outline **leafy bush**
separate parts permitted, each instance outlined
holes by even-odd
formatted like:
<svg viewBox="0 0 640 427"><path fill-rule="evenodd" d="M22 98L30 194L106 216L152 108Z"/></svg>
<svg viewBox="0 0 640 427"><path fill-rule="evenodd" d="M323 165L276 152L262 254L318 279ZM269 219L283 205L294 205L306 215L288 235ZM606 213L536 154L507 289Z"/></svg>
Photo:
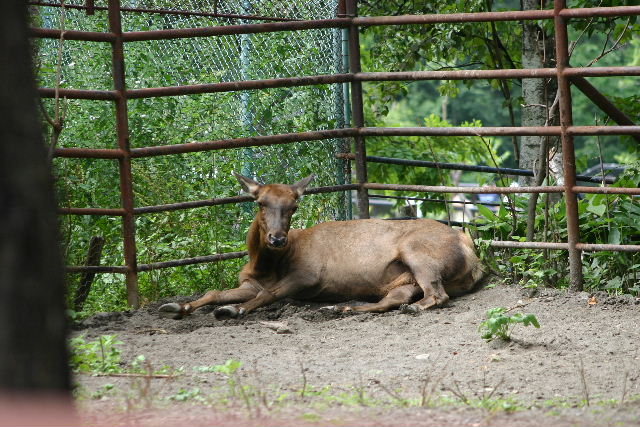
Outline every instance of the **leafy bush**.
<svg viewBox="0 0 640 427"><path fill-rule="evenodd" d="M524 217L529 200L528 196L511 196L511 199L516 210L515 217L510 207L502 205L496 213L483 206L478 206L478 211L481 216L475 229L479 238L478 243L482 256L492 267L494 271L516 283L529 287L544 285L562 288L568 286L568 257L551 256L547 251L524 249L512 249L496 250L485 245L484 239L526 241L526 221ZM578 200L578 209L580 228L580 241L584 243L603 244L621 244L638 242L640 238L640 198L624 195L586 194ZM607 251L583 252L584 286L586 290L605 290L613 292L639 294L640 256L636 253L626 253ZM541 241L565 242L567 237L565 200L561 199L555 203L538 203L535 220L536 240ZM630 166L613 187L638 187L640 183L640 163Z"/></svg>
<svg viewBox="0 0 640 427"><path fill-rule="evenodd" d="M118 373L122 372L121 357L121 350L116 346L124 344L118 340L116 335L103 335L92 341L86 341L84 334L70 339L70 350L71 354L70 361L70 365L73 371L77 372L94 373Z"/></svg>
<svg viewBox="0 0 640 427"><path fill-rule="evenodd" d="M367 141L368 154L376 156L447 163L484 164L493 156L499 164L505 159L506 154L498 157L495 153L501 151L501 140L494 138L488 141L480 137L442 136L432 137L385 137L373 138ZM431 168L386 164L372 162L367 165L369 182L432 185L453 185L452 175L446 171ZM424 119L424 127L451 127L451 123L435 114L431 114ZM444 212L444 203L422 203L423 214L431 216ZM390 119L384 123L379 123L380 126L412 126L411 122L401 119ZM402 196L428 197L442 199L442 194L416 193L398 192ZM478 120L460 123L461 127L482 127L482 123ZM397 194L391 191L377 191L378 194ZM404 199L397 202L399 206L405 204ZM493 166L492 161L488 162Z"/></svg>
<svg viewBox="0 0 640 427"><path fill-rule="evenodd" d="M159 368L154 368L144 355L139 355L130 363L124 363L121 359L122 351L117 347L123 345L123 342L117 339L117 335L103 335L94 340L87 341L84 334L69 340L70 354L70 367L75 372L79 372L95 374L118 374L122 373L148 375L178 375L182 373L183 368L175 368L168 365L164 365Z"/></svg>

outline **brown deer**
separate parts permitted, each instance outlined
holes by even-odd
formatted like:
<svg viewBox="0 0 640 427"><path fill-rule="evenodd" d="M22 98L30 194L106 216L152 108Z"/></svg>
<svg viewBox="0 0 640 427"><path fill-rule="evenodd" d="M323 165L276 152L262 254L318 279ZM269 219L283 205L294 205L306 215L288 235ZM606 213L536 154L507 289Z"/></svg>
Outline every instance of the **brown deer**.
<svg viewBox="0 0 640 427"><path fill-rule="evenodd" d="M315 175L310 176L292 185L275 184L263 185L249 178L235 174L244 190L257 201L259 210L248 232L247 241L249 261L239 274L239 288L227 290L211 290L199 299L185 304L171 303L161 306L159 310L162 317L178 319L207 304L222 305L213 311L216 318L234 318L286 297L311 301L338 301L364 300L372 303L339 309L363 312L383 312L402 306L412 312L444 305L451 296L457 296L471 291L483 275L483 268L475 253L472 239L466 234L434 220L426 219L392 221L376 219L326 222L306 229L290 229L291 219L306 188Z"/></svg>

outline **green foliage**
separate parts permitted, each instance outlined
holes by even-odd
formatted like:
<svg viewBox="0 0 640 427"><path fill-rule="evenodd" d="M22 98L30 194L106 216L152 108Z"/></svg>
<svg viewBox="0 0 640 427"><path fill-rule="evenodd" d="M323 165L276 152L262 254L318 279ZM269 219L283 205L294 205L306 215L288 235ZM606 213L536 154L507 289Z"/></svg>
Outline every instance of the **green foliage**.
<svg viewBox="0 0 640 427"><path fill-rule="evenodd" d="M116 335L103 335L92 341L86 341L84 334L70 339L70 365L73 371L97 374L98 373L117 373L122 372L121 355L121 350L116 346L124 344L118 340Z"/></svg>
<svg viewBox="0 0 640 427"><path fill-rule="evenodd" d="M110 394L113 394L115 390L115 385L110 383L104 385L92 393L91 392L90 398L95 400L99 400L105 397Z"/></svg>
<svg viewBox="0 0 640 427"><path fill-rule="evenodd" d="M579 207L581 240L590 243L622 244L640 241L640 198L631 196L619 195L590 194L580 201ZM617 252L603 251L589 254L585 259L587 267L585 271L586 289L602 289L617 293L631 293L635 295L640 295L640 287L638 280L640 273L640 257L638 253L625 254ZM613 187L640 187L640 162L629 167Z"/></svg>
<svg viewBox="0 0 640 427"><path fill-rule="evenodd" d="M184 368L175 368L169 365L163 365L159 368L155 368L147 359L145 355L138 355L127 367L127 372L139 374L154 375L173 375L171 376L182 374Z"/></svg>
<svg viewBox="0 0 640 427"><path fill-rule="evenodd" d="M225 363L220 365L206 366L202 366L194 367L193 370L197 372L204 373L212 373L214 372L221 373L228 376L234 375L238 369L242 367L242 362L232 359L228 359Z"/></svg>
<svg viewBox="0 0 640 427"><path fill-rule="evenodd" d="M368 143L368 153L377 156L407 159L455 163L476 164L489 164L493 166L491 156L500 164L506 157L495 155L500 149L501 141L496 139L484 140L478 137L441 136L443 137L386 137L371 139ZM376 163L369 163L368 168L369 181L374 182L431 185L452 185L452 178L448 171L438 171L437 169ZM450 123L434 113L424 119L424 125L428 127L450 127ZM422 207L425 213L433 215L443 211L443 203L423 203ZM483 123L476 121L461 123L462 127L481 127ZM387 124L393 126L408 126L400 119ZM414 194L403 192L402 195L425 197L424 193ZM441 198L441 195L433 195L427 194L426 197ZM490 146L491 155L486 145Z"/></svg>
<svg viewBox="0 0 640 427"><path fill-rule="evenodd" d="M375 26L362 29L361 42L363 46L362 65L364 71L391 71L522 68L522 22L498 22L493 23L445 23L429 25L393 26ZM447 95L447 118L454 124L480 119L488 126L519 126L523 102L519 80L467 80L406 83L392 82L370 83L365 86L367 93L366 116L370 125L381 123L400 106L405 117L420 126L421 118L443 109L444 98L437 95ZM636 17L601 17L590 19L569 20L569 41L578 43L572 51L571 62L572 66L585 66L597 59L593 66L631 66L640 64L640 27ZM421 1L409 1L363 2L359 12L363 15L384 15L462 13L521 9L521 4L513 1ZM632 118L638 117L637 83L634 78L618 77L590 81ZM593 125L596 116L602 125L605 116L581 91L575 90L572 107L574 124ZM629 137L602 137L605 160L610 162L623 151L637 152L637 144ZM598 162L598 149L585 138L576 138L577 157L584 160L585 168ZM536 21L543 39L551 40L554 32L552 20ZM635 5L633 0L617 1L598 2L597 6ZM570 7L595 7L595 3L590 0L571 2ZM503 150L513 150L511 139L504 138ZM510 106L514 112L513 123L508 110Z"/></svg>
<svg viewBox="0 0 640 427"><path fill-rule="evenodd" d="M508 204L503 204L496 213L483 206L478 207L479 217L475 228L479 238L477 242L483 259L499 274L526 287L545 285L560 288L568 286L568 258L552 256L546 251L523 249L511 249L495 250L483 244L482 240L505 240L526 241L526 213L529 197L510 195L516 210L516 222ZM581 242L596 244L632 244L640 239L640 198L624 195L587 194L578 201ZM639 294L638 278L640 274L640 255L636 253L599 251L583 253L585 290L605 290L613 292ZM566 209L564 199L547 204L544 200L538 202L535 220L536 239L557 242L567 242ZM612 187L638 187L640 183L640 163L630 166Z"/></svg>
<svg viewBox="0 0 640 427"><path fill-rule="evenodd" d="M367 71L406 71L420 69L453 69L466 65L482 68L518 68L521 47L521 26L517 23L499 22L494 24L488 23L446 23L423 26L391 26L371 27L365 28L362 39L367 48L363 57L363 69ZM427 1L423 0L409 3L383 2L369 2L361 7L360 14L367 15L437 14L470 12L482 12L493 9L493 3L478 0L462 2L439 1ZM373 97L374 102L385 102L385 94L392 97L399 96L399 89L388 84L378 85L380 96ZM456 96L460 83L441 82L440 93L452 96ZM498 81L491 81L495 88L499 86ZM465 85L472 85L474 81L465 81ZM373 108L378 111L385 111L382 107ZM500 43L500 49L496 49L497 43Z"/></svg>
<svg viewBox="0 0 640 427"><path fill-rule="evenodd" d="M498 338L507 341L511 340L511 330L514 325L521 324L525 326L533 325L536 329L540 327L538 320L534 314L529 314L517 313L511 316L507 315L508 310L504 307L497 307L487 310L487 319L480 323L478 330L481 332L481 337L488 341Z"/></svg>
<svg viewBox="0 0 640 427"><path fill-rule="evenodd" d="M196 387L189 389L181 388L174 394L168 397L169 400L178 402L195 401L204 402L205 398L202 395L200 388Z"/></svg>
<svg viewBox="0 0 640 427"><path fill-rule="evenodd" d="M246 400L248 390L243 386L239 384L239 378L237 375L237 371L243 366L242 362L234 359L229 359L224 364L209 366L204 366L194 367L193 370L200 373L219 373L225 376L230 396L235 397L239 392Z"/></svg>

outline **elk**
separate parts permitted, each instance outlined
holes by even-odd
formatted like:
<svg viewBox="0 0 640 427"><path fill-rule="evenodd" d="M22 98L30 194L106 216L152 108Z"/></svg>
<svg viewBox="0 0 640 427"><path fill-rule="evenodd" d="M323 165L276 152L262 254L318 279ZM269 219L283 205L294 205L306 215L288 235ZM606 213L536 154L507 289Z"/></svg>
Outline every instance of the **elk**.
<svg viewBox="0 0 640 427"><path fill-rule="evenodd" d="M322 302L369 301L367 304L334 308L338 310L362 312L383 312L401 307L414 312L444 305L451 296L458 296L471 291L483 276L483 267L475 253L472 239L463 232L431 219L395 220L368 219L325 222L306 229L290 229L291 219L306 188L315 176L311 175L292 185L276 184L264 185L244 176L234 173L244 191L256 199L259 209L247 235L249 261L243 268L239 276L239 288L209 291L202 297L186 304L170 303L161 306L159 312L162 317L180 319L206 304L220 305L214 311L215 318L221 319L238 317L283 298Z"/></svg>

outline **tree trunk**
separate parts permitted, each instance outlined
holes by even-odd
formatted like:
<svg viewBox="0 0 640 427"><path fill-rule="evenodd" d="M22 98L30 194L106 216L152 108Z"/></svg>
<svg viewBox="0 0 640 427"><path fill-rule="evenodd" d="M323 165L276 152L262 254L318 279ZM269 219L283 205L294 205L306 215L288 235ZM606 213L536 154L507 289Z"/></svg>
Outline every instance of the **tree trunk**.
<svg viewBox="0 0 640 427"><path fill-rule="evenodd" d="M539 78L535 79L522 79L522 94L524 101L521 116L521 126L545 126L548 117L547 112L547 106L550 107L555 97L555 90L556 84L547 84L545 79ZM555 65L553 43L553 38L545 34L543 29L537 25L535 21L523 21L523 39L522 68L543 68ZM544 142L545 137L537 136L522 136L520 143L520 158L519 167L536 171L540 154L540 147ZM540 8L540 0L522 0L523 10L535 10ZM526 186L535 185L535 177L520 177L519 183Z"/></svg>
<svg viewBox="0 0 640 427"><path fill-rule="evenodd" d="M39 392L60 392L64 396L69 396L70 380L67 356L64 293L64 278L58 241L58 230L51 174L36 106L37 93L35 89L27 33L27 16L26 3L22 0L5 0L0 17L0 184L0 392L6 395Z"/></svg>
<svg viewBox="0 0 640 427"><path fill-rule="evenodd" d="M523 104L521 116L521 126L540 126L551 125L557 122L557 114L549 110L552 106L556 95L557 87L555 80L539 79L522 79L522 88ZM552 150L555 154L553 161L561 158L561 153L557 151L557 139L543 136L522 136L520 142L520 149L519 168L534 170L534 177L519 177L519 184L523 186L541 186L548 174L549 151ZM523 26L522 68L543 68L555 66L554 39L543 32L545 31L533 21L524 21ZM534 240L535 217L538 194L530 194L527 221L527 240ZM522 0L522 10L528 10L540 9L540 0Z"/></svg>

